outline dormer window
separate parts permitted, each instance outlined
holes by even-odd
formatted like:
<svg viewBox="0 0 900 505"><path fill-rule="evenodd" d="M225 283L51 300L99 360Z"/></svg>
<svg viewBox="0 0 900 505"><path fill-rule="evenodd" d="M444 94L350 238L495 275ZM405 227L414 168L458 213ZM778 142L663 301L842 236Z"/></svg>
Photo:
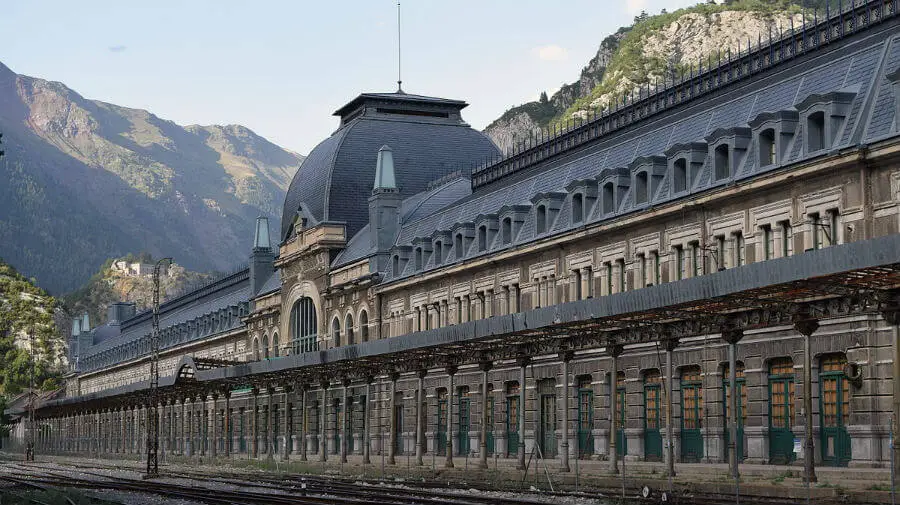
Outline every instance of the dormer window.
<svg viewBox="0 0 900 505"><path fill-rule="evenodd" d="M423 251L421 247L417 247L415 251L415 267L417 271L422 270L424 261L423 255Z"/></svg>
<svg viewBox="0 0 900 505"><path fill-rule="evenodd" d="M673 174L674 178L673 183L675 193L686 191L687 187L687 180L688 176L687 169L687 162L686 158L680 158L674 161L674 172Z"/></svg>
<svg viewBox="0 0 900 505"><path fill-rule="evenodd" d="M813 94L809 96L796 106L804 129L804 143L805 155L831 149L835 145L846 119L850 112L850 108L856 92L848 92L838 91L824 94Z"/></svg>
<svg viewBox="0 0 900 505"><path fill-rule="evenodd" d="M824 149L826 145L825 130L825 115L824 111L819 111L809 115L807 119L807 140L808 152L811 153Z"/></svg>
<svg viewBox="0 0 900 505"><path fill-rule="evenodd" d="M775 133L774 129L770 128L763 131L759 134L759 166L767 166L775 164L777 160L775 137Z"/></svg>
<svg viewBox="0 0 900 505"><path fill-rule="evenodd" d="M456 258L458 259L462 258L464 254L463 251L463 237L462 233L457 233L454 240L454 246Z"/></svg>
<svg viewBox="0 0 900 505"><path fill-rule="evenodd" d="M398 255L394 255L392 259L392 270L395 276L400 274L400 259Z"/></svg>
<svg viewBox="0 0 900 505"><path fill-rule="evenodd" d="M583 194L579 193L575 193L572 198L572 223L581 223L584 219L584 199Z"/></svg>
<svg viewBox="0 0 900 505"><path fill-rule="evenodd" d="M547 210L545 205L539 205L536 209L536 234L542 234L547 232Z"/></svg>
<svg viewBox="0 0 900 505"><path fill-rule="evenodd" d="M483 252L487 250L487 225L483 225L478 228L478 251Z"/></svg>
<svg viewBox="0 0 900 505"><path fill-rule="evenodd" d="M726 143L721 145L717 146L714 152L714 172L716 181L728 178L731 174L731 165L729 153L729 147Z"/></svg>
<svg viewBox="0 0 900 505"><path fill-rule="evenodd" d="M641 204L648 202L648 176L647 172L641 172L635 175L635 204Z"/></svg>
<svg viewBox="0 0 900 505"><path fill-rule="evenodd" d="M441 265L443 258L443 244L441 240L437 240L434 244L434 248L435 254L434 256L435 260L435 265Z"/></svg>
<svg viewBox="0 0 900 505"><path fill-rule="evenodd" d="M512 219L509 217L503 219L501 226L502 240L504 245L510 244L512 241Z"/></svg>
<svg viewBox="0 0 900 505"><path fill-rule="evenodd" d="M603 187L602 199L603 201L603 214L611 214L614 210L614 186L612 182L607 182Z"/></svg>

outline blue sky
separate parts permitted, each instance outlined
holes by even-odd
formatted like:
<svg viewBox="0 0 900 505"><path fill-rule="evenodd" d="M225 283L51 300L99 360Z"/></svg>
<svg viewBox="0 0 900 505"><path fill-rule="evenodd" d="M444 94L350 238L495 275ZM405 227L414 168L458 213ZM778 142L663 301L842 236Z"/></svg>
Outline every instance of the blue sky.
<svg viewBox="0 0 900 505"><path fill-rule="evenodd" d="M396 0L308 1L155 0L151 2L83 1L5 2L0 11L0 61L18 73L62 82L86 97L146 110L181 124L242 124L280 145L305 154L338 126L332 112L363 91L395 91L397 78L396 35ZM467 100L464 118L476 128L483 128L510 107L536 98L541 90L553 90L574 79L596 51L602 39L644 9L652 13L692 5L697 0L608 0L551 2L523 0L402 1L403 87L407 92Z"/></svg>

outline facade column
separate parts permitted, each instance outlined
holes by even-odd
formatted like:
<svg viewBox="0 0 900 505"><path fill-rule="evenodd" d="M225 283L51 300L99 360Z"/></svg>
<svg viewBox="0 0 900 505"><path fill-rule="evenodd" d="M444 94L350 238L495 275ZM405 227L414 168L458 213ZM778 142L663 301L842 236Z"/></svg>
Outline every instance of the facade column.
<svg viewBox="0 0 900 505"><path fill-rule="evenodd" d="M201 457L206 455L208 451L209 435L209 422L208 409L207 394L203 393L202 395L198 395L196 404L197 406L197 434L199 449L200 447L199 453Z"/></svg>
<svg viewBox="0 0 900 505"><path fill-rule="evenodd" d="M487 440L490 402L488 400L488 373L492 367L492 362L486 361L479 364L479 367L482 372L481 397L481 421L479 454L480 458L479 467L484 469L488 468L487 451Z"/></svg>
<svg viewBox="0 0 900 505"><path fill-rule="evenodd" d="M424 380L428 370L418 370L418 384L416 398L416 465L423 466L424 463L423 458L425 450L425 411L422 410L425 403L425 395Z"/></svg>
<svg viewBox="0 0 900 505"><path fill-rule="evenodd" d="M531 358L525 356L518 358L517 363L520 368L519 406L519 423L518 421L519 431L518 464L516 469L525 470L525 457L526 453L525 444L526 403L526 371L527 367L531 362Z"/></svg>
<svg viewBox="0 0 900 505"><path fill-rule="evenodd" d="M389 415L390 421L390 425L388 459L388 464L394 465L395 463L397 440L398 419L396 413L396 383L399 377L399 373L394 372L390 374L390 411Z"/></svg>
<svg viewBox="0 0 900 505"><path fill-rule="evenodd" d="M665 454L667 469L667 474L669 478L671 487L671 479L675 476L674 437L673 414L673 352L678 343L678 339L668 339L663 342L666 353L666 369L665 373L666 387L665 409L666 427Z"/></svg>
<svg viewBox="0 0 900 505"><path fill-rule="evenodd" d="M608 437L609 457L609 473L613 475L618 474L618 452L617 443L619 427L618 424L620 415L618 411L619 406L617 389L618 367L618 359L623 351L623 346L616 344L608 344L607 349L611 357L610 374L610 389L609 398L610 406L609 410L610 414L610 432Z"/></svg>
<svg viewBox="0 0 900 505"><path fill-rule="evenodd" d="M562 434L561 455L562 459L561 464L561 472L570 472L569 457L569 418L570 402L569 398L570 394L569 381L569 363L573 357L573 353L568 351L560 353L560 358L562 362L563 387L562 416Z"/></svg>
<svg viewBox="0 0 900 505"><path fill-rule="evenodd" d="M231 393L226 389L223 392L225 403L225 407L223 419L224 452L224 456L227 458L231 458L232 448L231 409L230 400Z"/></svg>
<svg viewBox="0 0 900 505"><path fill-rule="evenodd" d="M101 452L101 410L96 410L94 414L95 427L94 434L94 439L93 450L95 457L99 457Z"/></svg>
<svg viewBox="0 0 900 505"><path fill-rule="evenodd" d="M259 391L257 387L253 387L251 391L252 403L250 415L251 415L251 458L256 459L259 453L259 433L258 410L258 397Z"/></svg>
<svg viewBox="0 0 900 505"><path fill-rule="evenodd" d="M342 398L341 398L343 417L340 428L341 433L340 454L340 460L343 464L347 462L348 436L352 436L349 432L348 427L352 419L352 414L348 400L348 389L351 381L345 377L342 382Z"/></svg>
<svg viewBox="0 0 900 505"><path fill-rule="evenodd" d="M363 464L370 464L370 448L371 444L370 435L371 424L370 420L371 390L371 386L374 381L374 377L369 375L366 379L366 386L365 401L363 405L364 429L363 444Z"/></svg>
<svg viewBox="0 0 900 505"><path fill-rule="evenodd" d="M195 403L195 398L191 397L190 399L190 404L188 409L190 414L190 418L188 430L188 437L189 441L188 448L188 456L192 456L198 453L195 437L195 425L197 425L197 411Z"/></svg>
<svg viewBox="0 0 900 505"><path fill-rule="evenodd" d="M454 403L454 399L456 395L454 391L454 376L458 369L456 366L447 366L446 371L448 376L447 413L447 432L446 455L445 468L454 468L453 455L453 435Z"/></svg>
<svg viewBox="0 0 900 505"><path fill-rule="evenodd" d="M810 316L804 309L794 315L794 329L804 336L803 342L804 346L803 396L805 431L804 464L804 483L817 483L817 478L815 473L812 404L812 358L810 337L819 327L818 321Z"/></svg>
<svg viewBox="0 0 900 505"><path fill-rule="evenodd" d="M297 388L299 392L299 408L300 442L300 461L307 461L307 411L306 406L307 386L305 383L301 383Z"/></svg>
<svg viewBox="0 0 900 505"><path fill-rule="evenodd" d="M274 405L274 385L269 385L267 389L267 414L266 419L267 423L266 428L266 446L265 448L267 459L272 461L274 458L274 454L277 441L277 435L274 429Z"/></svg>
<svg viewBox="0 0 900 505"><path fill-rule="evenodd" d="M282 426L283 450L281 456L282 461L287 461L293 445L291 440L293 431L291 425L292 418L290 414L290 408L289 395L292 390L291 386L287 384L282 385L283 395L283 400L281 412L282 416Z"/></svg>
<svg viewBox="0 0 900 505"><path fill-rule="evenodd" d="M320 385L321 387L321 406L319 416L319 461L323 462L327 460L327 443L326 439L327 413L327 390L330 384L327 380L323 380Z"/></svg>
<svg viewBox="0 0 900 505"><path fill-rule="evenodd" d="M214 391L211 395L212 403L210 417L210 455L213 460L217 458L217 449L219 437L218 434L218 406L217 402L218 398L218 393Z"/></svg>
<svg viewBox="0 0 900 505"><path fill-rule="evenodd" d="M728 459L730 474L734 480L739 478L739 465L737 445L739 443L743 444L743 440L738 440L737 433L737 410L740 399L737 389L736 376L736 349L737 343L743 338L743 331L738 329L725 329L722 333L722 338L728 345L730 402L726 408L729 410L728 420L729 442L727 450L729 451Z"/></svg>

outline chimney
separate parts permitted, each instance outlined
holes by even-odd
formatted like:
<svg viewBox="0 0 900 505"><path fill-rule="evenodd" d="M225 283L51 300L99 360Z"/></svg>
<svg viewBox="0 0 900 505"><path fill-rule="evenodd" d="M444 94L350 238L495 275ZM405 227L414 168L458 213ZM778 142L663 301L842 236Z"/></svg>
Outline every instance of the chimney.
<svg viewBox="0 0 900 505"><path fill-rule="evenodd" d="M117 302L109 305L108 310L108 324L113 325L119 325L126 320L134 316L135 312L135 303Z"/></svg>
<svg viewBox="0 0 900 505"><path fill-rule="evenodd" d="M256 221L253 250L250 259L250 284L252 296L255 296L274 272L274 259L275 255L271 246L269 229L268 224L268 217L259 216Z"/></svg>
<svg viewBox="0 0 900 505"><path fill-rule="evenodd" d="M372 195L369 199L369 218L371 247L376 251L376 271L382 271L386 268L389 251L394 245L399 228L400 220L400 208L402 199L397 187L394 166L392 150L386 145L380 148L378 152L374 185Z"/></svg>

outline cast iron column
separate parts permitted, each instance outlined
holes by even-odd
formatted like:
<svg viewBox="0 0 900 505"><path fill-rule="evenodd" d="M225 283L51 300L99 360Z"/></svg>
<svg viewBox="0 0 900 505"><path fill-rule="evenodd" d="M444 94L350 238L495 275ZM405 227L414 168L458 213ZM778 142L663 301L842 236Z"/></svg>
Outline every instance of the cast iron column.
<svg viewBox="0 0 900 505"><path fill-rule="evenodd" d="M319 461L325 462L327 459L326 451L327 452L326 430L327 418L327 390L329 386L329 383L326 379L320 382L321 392L321 407L319 417L320 417L319 438Z"/></svg>
<svg viewBox="0 0 900 505"><path fill-rule="evenodd" d="M804 482L813 483L817 481L815 471L812 405L812 358L810 337L819 327L818 321L810 316L807 312L801 312L795 315L794 328L804 336L804 399L805 436L804 459Z"/></svg>
<svg viewBox="0 0 900 505"><path fill-rule="evenodd" d="M282 427L283 451L280 458L284 461L289 460L289 454L293 449L292 438L293 430L291 424L292 416L290 415L291 405L289 401L289 395L292 390L291 386L287 384L282 385L283 393L282 423Z"/></svg>
<svg viewBox="0 0 900 505"><path fill-rule="evenodd" d="M480 368L482 372L482 384L481 397L482 411L481 420L480 458L479 468L488 468L487 451L487 441L489 413L488 390L488 373L492 367L492 363L488 361L480 363Z"/></svg>
<svg viewBox="0 0 900 505"><path fill-rule="evenodd" d="M224 454L225 458L230 458L232 451L231 411L230 404L230 398L231 392L224 388L223 393L225 403L223 420Z"/></svg>
<svg viewBox="0 0 900 505"><path fill-rule="evenodd" d="M259 453L258 442L259 433L258 410L258 397L259 391L257 387L253 387L251 391L252 398L251 413L251 458L256 459Z"/></svg>
<svg viewBox="0 0 900 505"><path fill-rule="evenodd" d="M526 368L531 362L530 357L520 357L517 361L520 368L519 406L518 416L519 414L518 431L519 435L518 462L517 468L520 470L525 470L525 456L526 452L525 445L526 402Z"/></svg>
<svg viewBox="0 0 900 505"><path fill-rule="evenodd" d="M569 387L569 378L568 365L573 356L573 352L561 352L559 356L562 361L563 389L563 400L562 409L563 413L562 420L562 441L561 448L562 450L561 472L570 472L569 457L569 396L570 392Z"/></svg>
<svg viewBox="0 0 900 505"><path fill-rule="evenodd" d="M623 353L623 346L616 344L610 344L607 348L611 357L610 376L610 417L609 452L609 472L614 475L618 473L618 456L617 441L619 428L618 424L619 422L617 385L618 375L618 357Z"/></svg>
<svg viewBox="0 0 900 505"><path fill-rule="evenodd" d="M218 395L217 391L211 394L212 406L210 418L211 431L210 442L210 457L214 460L217 456L217 448L219 439L218 434L218 404L217 406Z"/></svg>
<svg viewBox="0 0 900 505"><path fill-rule="evenodd" d="M425 402L425 396L424 379L428 370L421 370L417 372L418 380L418 385L416 397L417 401L416 406L416 465L421 466L424 464L423 460L425 440L425 412L423 412L423 405Z"/></svg>
<svg viewBox="0 0 900 505"><path fill-rule="evenodd" d="M306 403L307 387L306 383L300 383L297 388L299 392L300 418L299 422L300 424L300 461L307 461L307 428L306 421L307 417L306 408Z"/></svg>
<svg viewBox="0 0 900 505"><path fill-rule="evenodd" d="M395 372L390 374L390 411L389 415L390 421L390 428L389 441L390 445L388 453L388 464L395 465L396 447L398 442L397 437L397 432L399 419L397 418L396 411L396 383L400 374Z"/></svg>
<svg viewBox="0 0 900 505"><path fill-rule="evenodd" d="M670 480L675 476L674 455L674 445L673 441L674 437L673 416L673 352L678 343L677 339L668 339L663 342L666 353L666 404L665 408L666 422L666 453L667 473Z"/></svg>
<svg viewBox="0 0 900 505"><path fill-rule="evenodd" d="M348 388L350 384L350 380L346 378L342 380L342 406L343 418L341 421L341 436L340 455L342 464L347 462L348 440L349 431L348 427L351 422L352 414L348 400Z"/></svg>
<svg viewBox="0 0 900 505"><path fill-rule="evenodd" d="M274 458L275 447L277 442L277 435L274 431L274 386L270 384L267 388L267 414L266 419L267 423L266 430L266 446L265 448L267 460L273 460Z"/></svg>
<svg viewBox="0 0 900 505"><path fill-rule="evenodd" d="M448 376L447 413L447 432L446 455L445 468L454 468L453 455L453 415L454 411L453 407L455 394L454 389L454 382L453 378L458 369L456 366L450 366L445 369Z"/></svg>
<svg viewBox="0 0 900 505"><path fill-rule="evenodd" d="M374 377L368 376L366 379L366 392L365 401L363 407L364 424L363 457L363 464L370 464L370 447L371 443L370 438L370 420L371 390L371 386L374 381Z"/></svg>
<svg viewBox="0 0 900 505"><path fill-rule="evenodd" d="M724 329L722 332L722 338L728 345L729 371L729 380L730 396L728 408L729 412L728 418L729 440L728 448L729 454L728 458L730 473L733 479L737 480L739 477L738 443L744 443L737 440L737 410L740 400L737 389L736 376L736 349L737 343L743 338L743 331L739 329Z"/></svg>

